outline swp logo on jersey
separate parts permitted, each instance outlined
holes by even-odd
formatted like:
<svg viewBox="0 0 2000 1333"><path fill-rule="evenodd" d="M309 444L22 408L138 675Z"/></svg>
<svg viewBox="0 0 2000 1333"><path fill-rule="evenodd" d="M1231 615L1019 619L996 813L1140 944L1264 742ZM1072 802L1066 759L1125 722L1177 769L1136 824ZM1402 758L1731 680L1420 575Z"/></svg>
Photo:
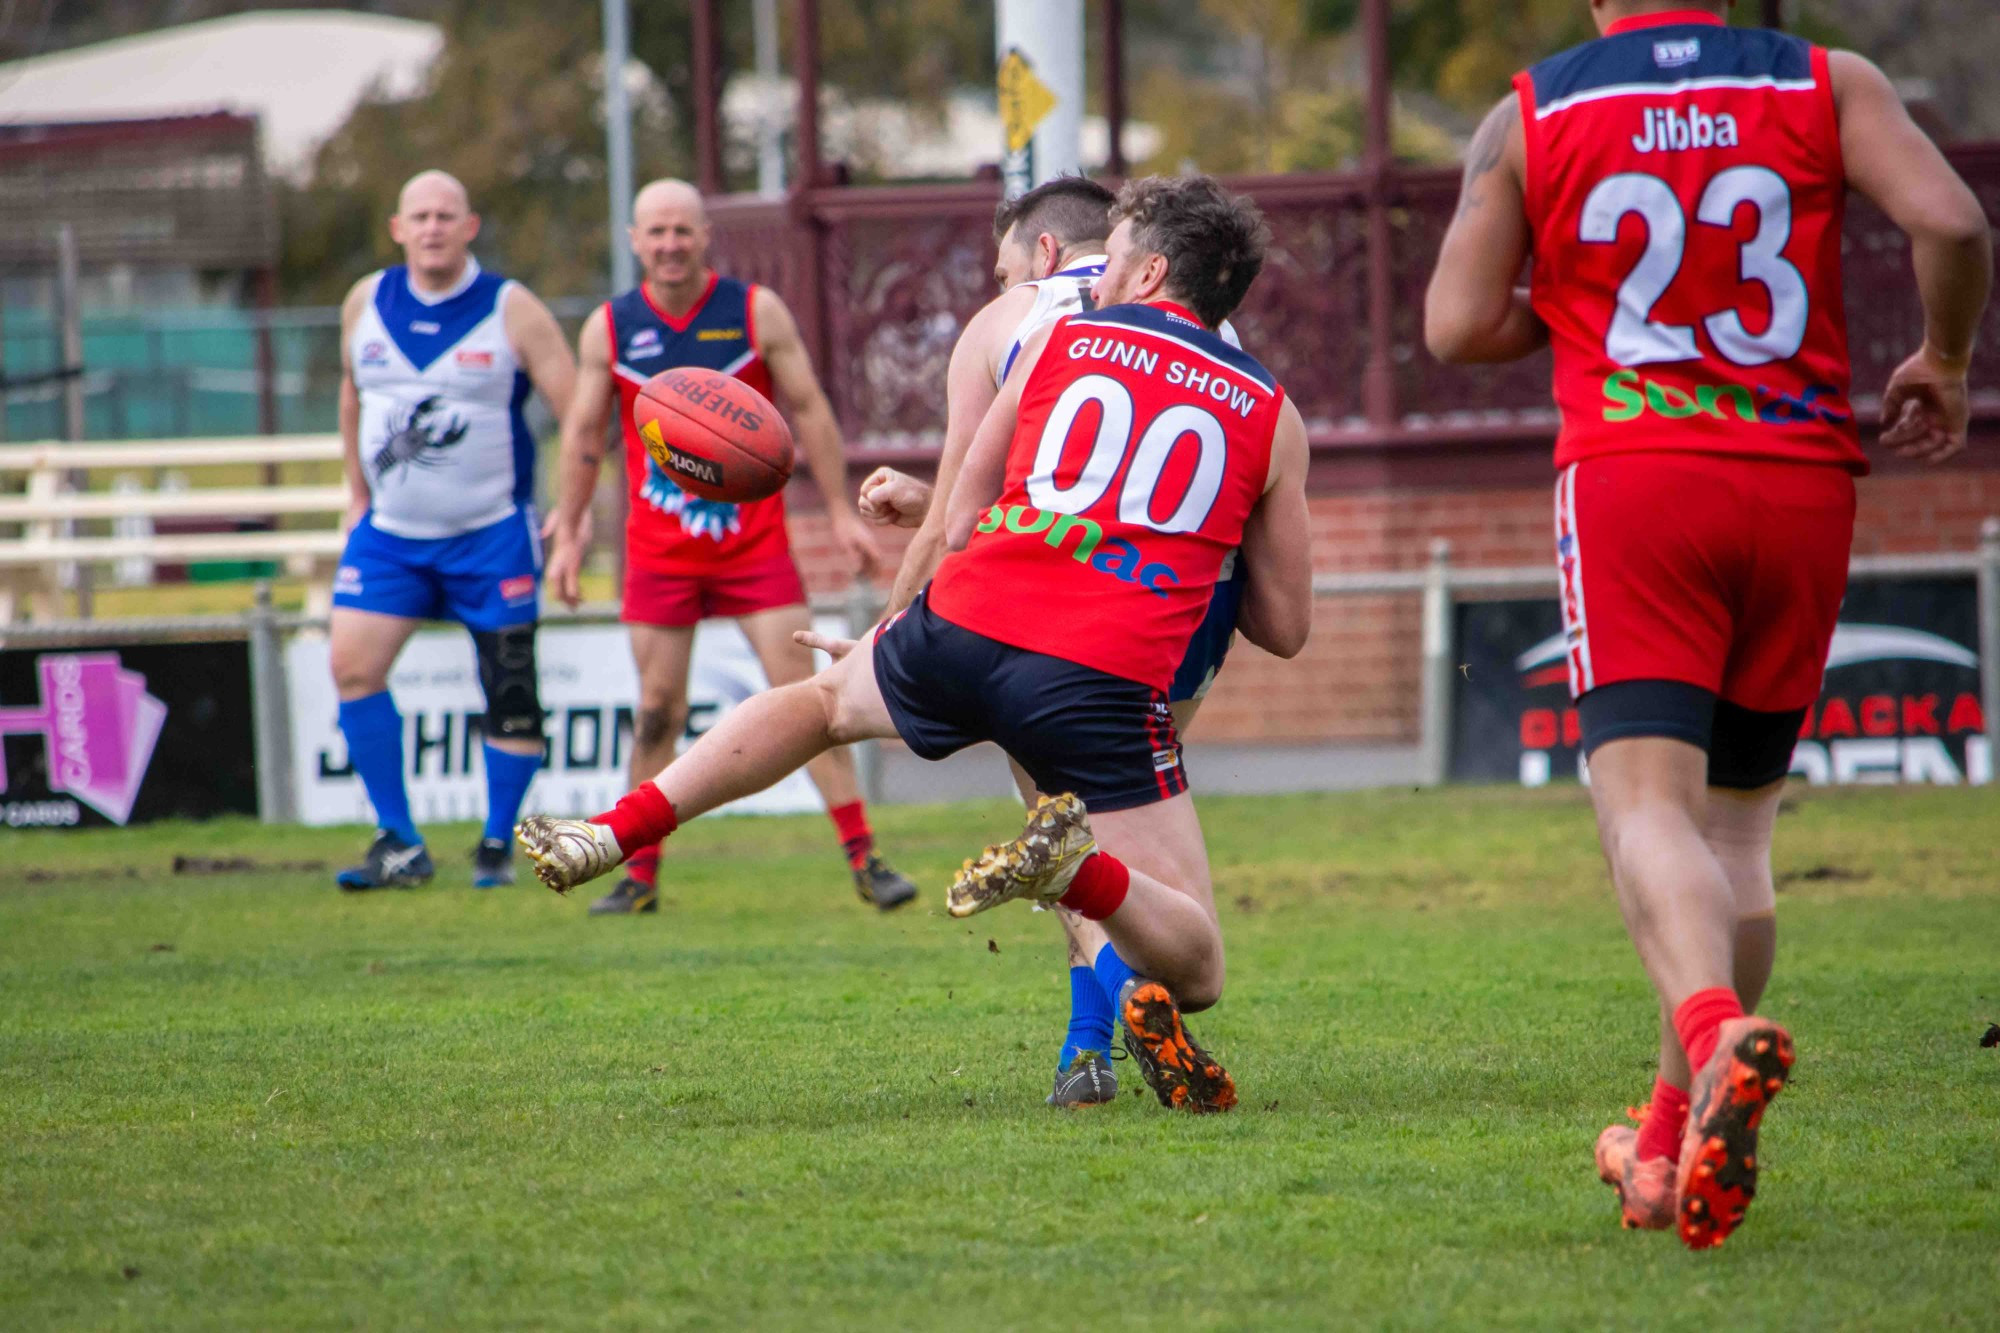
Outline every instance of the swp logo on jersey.
<svg viewBox="0 0 2000 1333"><path fill-rule="evenodd" d="M0 736L39 735L46 750L48 790L73 796L120 826L128 821L168 713L165 703L148 693L143 676L123 668L117 653L45 654L36 660L41 696L35 705L0 707ZM0 746L0 793L8 788L4 746Z"/></svg>

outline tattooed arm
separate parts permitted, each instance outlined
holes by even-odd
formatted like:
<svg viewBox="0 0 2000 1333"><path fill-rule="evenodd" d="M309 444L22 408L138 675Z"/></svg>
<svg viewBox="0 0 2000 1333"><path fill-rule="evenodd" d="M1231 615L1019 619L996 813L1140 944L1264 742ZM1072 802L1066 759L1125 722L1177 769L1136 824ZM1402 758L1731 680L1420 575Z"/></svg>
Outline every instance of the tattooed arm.
<svg viewBox="0 0 2000 1333"><path fill-rule="evenodd" d="M1445 238L1426 299L1424 337L1433 355L1445 362L1498 362L1526 357L1547 342L1549 332L1530 307L1527 291L1516 287L1529 253L1531 241L1525 207L1525 145L1517 99L1510 96L1494 107L1480 127L1470 147L1458 210Z"/></svg>

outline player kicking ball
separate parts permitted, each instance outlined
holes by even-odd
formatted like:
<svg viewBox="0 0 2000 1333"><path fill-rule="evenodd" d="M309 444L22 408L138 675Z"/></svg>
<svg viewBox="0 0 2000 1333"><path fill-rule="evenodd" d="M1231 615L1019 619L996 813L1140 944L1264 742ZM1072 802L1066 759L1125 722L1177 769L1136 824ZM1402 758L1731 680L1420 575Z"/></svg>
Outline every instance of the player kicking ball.
<svg viewBox="0 0 2000 1333"><path fill-rule="evenodd" d="M1480 129L1426 305L1426 341L1443 361L1503 362L1552 343L1562 428L1557 442L1556 541L1572 693L1577 698L1600 835L1630 935L1661 1000L1661 1070L1639 1129L1614 1125L1597 1142L1598 1174L1618 1192L1625 1226L1676 1230L1691 1249L1722 1244L1757 1192L1760 1126L1795 1062L1791 1035L1755 1010L1771 971L1776 938L1770 847L1780 797L1804 711L1817 697L1847 577L1857 476L1868 469L1853 416L1841 273L1842 215L1851 185L1910 235L1926 322L1925 345L1895 373L1884 397L1882 444L1902 456L1935 463L1964 447L1969 353L1990 286L1991 242L1982 208L1868 61L1775 32L1725 27L1726 2L1592 0L1602 38L1529 69ZM1533 290L1513 285L1532 254Z"/></svg>
<svg viewBox="0 0 2000 1333"><path fill-rule="evenodd" d="M1312 616L1304 422L1270 373L1213 331L1239 303L1261 268L1266 234L1256 210L1201 176L1131 182L1120 196L1096 311L1069 317L1034 335L977 433L949 502L946 555L925 594L814 678L746 701L652 781L590 821L531 816L516 833L544 882L560 892L600 875L683 821L765 787L832 745L898 735L925 759L993 740L1020 763L1045 793L1020 836L968 862L947 891L948 911L960 918L1018 899L1063 906L1099 924L1133 970L1116 1006L1146 1080L1164 1104L1197 1113L1227 1110L1237 1098L1230 1076L1189 1037L1181 1015L1213 1005L1224 988L1224 956L1204 846L1165 693L1232 548L1250 568L1240 623L1253 641L1287 658L1303 648Z"/></svg>
<svg viewBox="0 0 2000 1333"><path fill-rule="evenodd" d="M1003 291L968 322L952 352L947 379L947 419L934 487L891 468L879 468L862 483L858 508L867 521L916 529L896 578L887 610L891 615L907 607L931 580L946 550L946 502L973 438L1029 339L1057 319L1096 308L1092 289L1103 274L1115 194L1083 177L1059 177L1002 204L994 216L995 280ZM1070 1010L1047 1103L1066 1110L1114 1101L1119 1086L1111 1057L1117 997L1132 972L1099 928L1068 911L1059 911L1069 973ZM1207 614L1192 637L1167 693L1177 733L1184 736L1232 645L1243 584L1242 572L1232 555L1215 586ZM1018 764L1013 765L1016 783L1031 808L1042 795ZM1233 346L1241 346L1226 320L1216 331Z"/></svg>

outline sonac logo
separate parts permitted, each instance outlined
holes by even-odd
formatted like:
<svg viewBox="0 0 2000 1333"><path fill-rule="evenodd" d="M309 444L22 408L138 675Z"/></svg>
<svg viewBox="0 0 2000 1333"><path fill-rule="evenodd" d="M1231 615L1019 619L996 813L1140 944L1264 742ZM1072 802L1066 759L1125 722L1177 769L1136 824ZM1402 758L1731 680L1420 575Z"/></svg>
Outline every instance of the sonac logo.
<svg viewBox="0 0 2000 1333"><path fill-rule="evenodd" d="M1021 535L1042 535L1044 544L1059 552L1072 534L1076 540L1069 553L1072 559L1124 582L1136 584L1155 596L1166 598L1170 587L1180 584L1178 573L1168 564L1147 560L1142 551L1130 541L1114 537L1106 540L1101 526L1093 520L1072 514L1060 514L1024 505L1006 507L994 505L975 529L983 535L1001 531Z"/></svg>
<svg viewBox="0 0 2000 1333"><path fill-rule="evenodd" d="M1838 390L1829 385L1811 385L1795 397L1760 386L1754 391L1747 385L1697 385L1685 388L1626 369L1615 372L1605 380L1603 420L1621 425L1651 415L1670 420L1683 420L1699 416L1772 426L1820 423L1841 425L1853 420Z"/></svg>

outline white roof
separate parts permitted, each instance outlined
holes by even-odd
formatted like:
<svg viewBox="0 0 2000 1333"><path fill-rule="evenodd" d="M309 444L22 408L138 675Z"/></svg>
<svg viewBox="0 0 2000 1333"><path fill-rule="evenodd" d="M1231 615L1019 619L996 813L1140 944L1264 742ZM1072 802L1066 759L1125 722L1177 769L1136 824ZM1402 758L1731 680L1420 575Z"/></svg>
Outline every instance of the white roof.
<svg viewBox="0 0 2000 1333"><path fill-rule="evenodd" d="M431 23L341 11L258 11L232 17L193 23L0 65L0 123L62 122L157 117L227 110L260 117L264 158L273 171L304 175L314 150L343 124L361 97L375 89L394 99L416 95L444 43L441 28Z"/></svg>

